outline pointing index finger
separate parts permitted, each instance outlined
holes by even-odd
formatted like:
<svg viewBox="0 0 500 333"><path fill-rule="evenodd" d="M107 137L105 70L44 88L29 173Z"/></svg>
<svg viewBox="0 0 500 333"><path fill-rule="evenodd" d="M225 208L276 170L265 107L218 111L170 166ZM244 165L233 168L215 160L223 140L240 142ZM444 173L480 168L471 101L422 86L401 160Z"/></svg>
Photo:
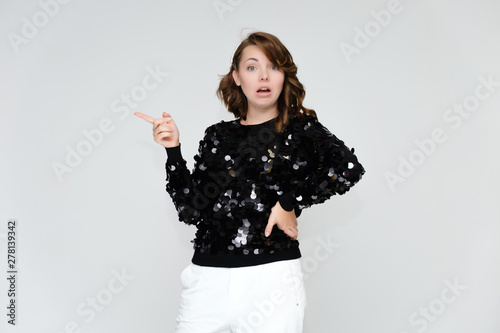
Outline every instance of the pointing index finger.
<svg viewBox="0 0 500 333"><path fill-rule="evenodd" d="M152 124L153 124L155 119L147 115L140 112L136 112L133 114L140 118Z"/></svg>

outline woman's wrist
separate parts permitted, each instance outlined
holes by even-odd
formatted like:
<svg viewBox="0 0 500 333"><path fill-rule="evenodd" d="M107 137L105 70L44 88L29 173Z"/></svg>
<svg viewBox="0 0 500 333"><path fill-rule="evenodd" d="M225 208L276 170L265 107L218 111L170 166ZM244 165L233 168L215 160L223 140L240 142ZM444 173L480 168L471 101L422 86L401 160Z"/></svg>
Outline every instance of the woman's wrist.
<svg viewBox="0 0 500 333"><path fill-rule="evenodd" d="M180 146L180 142L179 145L172 147L165 147L166 152L168 157L168 162L172 163L173 162L182 161L183 157L182 156Z"/></svg>
<svg viewBox="0 0 500 333"><path fill-rule="evenodd" d="M293 201L294 199L293 192L291 191L284 194L280 197L278 201L280 205L285 211L290 212L294 210L294 206Z"/></svg>

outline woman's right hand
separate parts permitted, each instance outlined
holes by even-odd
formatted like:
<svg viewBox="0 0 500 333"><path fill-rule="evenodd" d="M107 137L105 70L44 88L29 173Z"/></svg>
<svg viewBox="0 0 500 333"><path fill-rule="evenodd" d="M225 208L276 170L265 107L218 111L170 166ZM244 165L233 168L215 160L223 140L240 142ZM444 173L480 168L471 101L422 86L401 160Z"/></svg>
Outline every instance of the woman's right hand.
<svg viewBox="0 0 500 333"><path fill-rule="evenodd" d="M177 127L175 123L169 113L163 112L163 118L154 118L139 112L135 112L134 115L152 124L153 124L153 133L154 141L163 146L167 148L171 148L179 145L179 132Z"/></svg>

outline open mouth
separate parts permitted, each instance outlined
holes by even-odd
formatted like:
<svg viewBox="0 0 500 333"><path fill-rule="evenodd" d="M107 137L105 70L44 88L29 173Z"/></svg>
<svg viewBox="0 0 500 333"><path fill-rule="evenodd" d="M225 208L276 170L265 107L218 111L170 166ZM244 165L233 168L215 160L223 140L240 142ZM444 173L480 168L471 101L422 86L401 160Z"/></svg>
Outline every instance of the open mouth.
<svg viewBox="0 0 500 333"><path fill-rule="evenodd" d="M268 88L266 87L262 87L264 88L259 88L261 89L257 90L257 93L264 94L270 93L272 91Z"/></svg>

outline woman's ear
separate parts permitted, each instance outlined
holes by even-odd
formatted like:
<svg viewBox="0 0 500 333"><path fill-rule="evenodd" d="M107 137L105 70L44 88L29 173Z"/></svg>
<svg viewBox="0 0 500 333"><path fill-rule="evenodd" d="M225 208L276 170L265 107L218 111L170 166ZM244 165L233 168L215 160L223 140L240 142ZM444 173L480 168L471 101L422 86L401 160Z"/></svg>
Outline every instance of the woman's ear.
<svg viewBox="0 0 500 333"><path fill-rule="evenodd" d="M240 83L239 76L236 70L233 70L232 72L232 76L237 86L240 86Z"/></svg>

